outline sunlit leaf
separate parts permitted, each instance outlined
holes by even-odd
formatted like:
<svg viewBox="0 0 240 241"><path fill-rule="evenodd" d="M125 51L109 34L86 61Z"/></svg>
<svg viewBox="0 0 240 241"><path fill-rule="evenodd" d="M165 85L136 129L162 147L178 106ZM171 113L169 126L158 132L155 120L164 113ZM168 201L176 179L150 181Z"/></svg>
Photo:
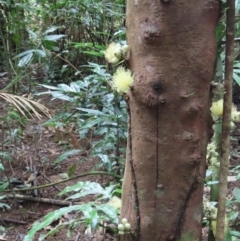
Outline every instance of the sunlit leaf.
<svg viewBox="0 0 240 241"><path fill-rule="evenodd" d="M233 193L237 201L240 201L240 188L235 187L233 190Z"/></svg>
<svg viewBox="0 0 240 241"><path fill-rule="evenodd" d="M234 72L233 73L233 78L236 82L239 86L240 84L240 79L239 75Z"/></svg>
<svg viewBox="0 0 240 241"><path fill-rule="evenodd" d="M44 217L41 222L38 222L34 223L32 227L28 233L24 238L23 241L32 241L36 232L37 232L45 227L49 226L53 221L57 220L67 213L74 211L78 211L78 212L85 209L88 204L85 204L81 205L75 205L58 209L58 210L51 212Z"/></svg>
<svg viewBox="0 0 240 241"><path fill-rule="evenodd" d="M29 64L31 61L33 56L33 52L30 53L21 58L18 64L19 67L22 67Z"/></svg>
<svg viewBox="0 0 240 241"><path fill-rule="evenodd" d="M75 150L71 150L64 153L57 158L54 162L54 164L57 164L65 159L66 159L71 156L74 155L78 154L82 151L80 150L73 149Z"/></svg>
<svg viewBox="0 0 240 241"><path fill-rule="evenodd" d="M44 37L44 40L52 41L56 41L66 36L67 35L60 34L58 35L48 35Z"/></svg>
<svg viewBox="0 0 240 241"><path fill-rule="evenodd" d="M44 33L45 35L49 33L53 32L59 28L56 26L52 26L51 28L47 29Z"/></svg>

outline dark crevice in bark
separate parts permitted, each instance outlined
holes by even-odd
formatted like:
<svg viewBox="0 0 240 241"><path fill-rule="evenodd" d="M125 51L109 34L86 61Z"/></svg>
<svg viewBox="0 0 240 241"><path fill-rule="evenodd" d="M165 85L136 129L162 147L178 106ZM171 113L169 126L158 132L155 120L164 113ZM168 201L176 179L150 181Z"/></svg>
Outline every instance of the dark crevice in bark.
<svg viewBox="0 0 240 241"><path fill-rule="evenodd" d="M188 206L188 204L191 198L192 193L195 191L196 186L198 182L197 174L194 178L194 180L186 196L186 199L181 210L180 216L178 221L175 233L175 240L180 240L181 236L182 227L183 225L183 221L186 210Z"/></svg>
<svg viewBox="0 0 240 241"><path fill-rule="evenodd" d="M136 181L136 177L133 163L132 152L132 142L131 125L131 113L129 103L127 99L127 107L129 119L128 131L129 139L129 146L130 158L130 162L132 177L133 186L134 190L135 204L135 209L134 207L136 214L136 223L135 240L140 240L140 229L141 225L140 214L139 205L138 194L138 190Z"/></svg>
<svg viewBox="0 0 240 241"><path fill-rule="evenodd" d="M159 131L158 124L157 126L156 135L157 139L156 144L156 184L155 189L157 190L158 183L159 179L159 159L158 161L159 157L159 148L158 150L159 142ZM157 107L156 116L157 124L159 123L159 104Z"/></svg>

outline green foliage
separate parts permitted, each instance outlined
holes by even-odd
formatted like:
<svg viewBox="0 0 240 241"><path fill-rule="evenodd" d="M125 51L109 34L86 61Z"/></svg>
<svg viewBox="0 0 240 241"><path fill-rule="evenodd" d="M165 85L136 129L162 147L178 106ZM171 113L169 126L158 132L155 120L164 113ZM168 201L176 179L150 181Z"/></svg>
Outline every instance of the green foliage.
<svg viewBox="0 0 240 241"><path fill-rule="evenodd" d="M79 182L74 185L67 187L58 194L60 196L74 192L75 194L68 197L67 199L73 199L71 200L77 199L83 197L87 195L101 195L100 199L107 199L111 198L114 192L117 185L111 185L105 188L104 188L98 183L87 181L85 182Z"/></svg>
<svg viewBox="0 0 240 241"><path fill-rule="evenodd" d="M79 136L85 139L90 132L93 137L101 137L101 139L97 138L92 141L90 155L97 157L102 161L102 165L109 171L115 170L118 172L123 170L123 156L125 152L125 146L127 133L126 126L127 119L126 104L122 96L116 93L113 93L110 87L109 82L111 75L106 70L104 66L92 63L89 63L88 67L92 73L81 80L68 84L60 84L57 86L42 85L50 90L40 94L51 94L54 99L59 99L70 102L76 111L68 118L67 116L67 121L73 120L77 121ZM44 125L60 125L60 121L55 118L49 121Z"/></svg>
<svg viewBox="0 0 240 241"><path fill-rule="evenodd" d="M28 29L29 37L30 41L31 41L30 45L37 47L37 49L31 49L23 52L14 57L16 58L20 58L19 62L18 63L18 67L23 67L33 62L38 62L45 58L46 56L50 54L49 50L53 50L55 45L54 43L64 37L66 36L62 34L53 34L49 35L49 33L55 32L58 28L59 27L53 26L48 29L42 33L39 33L39 34Z"/></svg>
<svg viewBox="0 0 240 241"><path fill-rule="evenodd" d="M125 1L119 0L120 1L80 0L73 0L69 1L63 0L55 2L43 1L38 1L35 3L29 0L16 3L10 1L6 6L6 11L2 12L5 25L2 33L3 48L0 57L2 63L8 57L10 61L6 63L6 67L14 73L15 78L11 78L11 82L16 83L29 77L31 83L31 64L42 63L42 65L38 66L39 72L44 72L45 81L50 82L65 82L69 83L75 79L79 67L89 61L100 63L104 63L103 54L106 45L114 38L125 38L125 29L123 26L123 20L125 8Z"/></svg>
<svg viewBox="0 0 240 241"><path fill-rule="evenodd" d="M7 181L1 181L0 179L0 209L10 209L10 206L8 204L1 202L5 197L5 195L1 195L6 188L8 188L9 184L9 182ZM4 165L3 163L4 159L8 159L10 161L12 160L11 156L7 153L5 152L1 152L0 150L0 171L4 171L5 169ZM1 230L1 225L0 228Z"/></svg>
<svg viewBox="0 0 240 241"><path fill-rule="evenodd" d="M227 209L231 211L232 212L228 213L229 226L229 230L226 237L226 241L235 241L239 240L240 235L240 231L235 230L235 227L238 227L240 223L239 219L240 207L240 189L236 187L233 190L233 196L231 199L227 199L227 204L226 202L227 208Z"/></svg>
<svg viewBox="0 0 240 241"><path fill-rule="evenodd" d="M222 6L222 15L220 20L216 31L217 47L218 55L217 53L216 73L215 77L215 81L220 82L223 80L224 76L225 56L225 48L226 38L225 40L226 32L226 1L223 1ZM235 61L233 73L233 78L236 84L240 85L240 73L239 69L240 63L240 48L238 42L236 42L235 47ZM240 6L240 1L236 0L235 3L236 7L236 11L235 32L235 36L237 39L240 35L240 21L239 17L237 17L238 12L239 14Z"/></svg>
<svg viewBox="0 0 240 241"><path fill-rule="evenodd" d="M52 235L59 229L65 226L69 226L70 230L80 225L80 224L84 224L94 229L96 229L101 222L102 221L108 221L118 225L118 210L112 206L108 204L100 204L96 202L87 202L89 203L79 205L75 205L68 207L61 208L50 213L45 216L40 222L34 223L32 227L29 231L27 235L25 236L23 241L32 241L35 234L63 216L73 211L76 215L74 219L59 224L50 231L46 235L42 235L38 240L43 240L48 237ZM65 188L59 195L64 195L70 192L74 192L81 193L80 197L76 195L68 198L73 200L77 198L82 197L93 194L97 195L101 195L101 199L106 198L110 198L112 195L116 186L117 185L108 186L110 187L102 188L98 183L84 182L79 182L73 186ZM80 212L82 214L79 216Z"/></svg>
<svg viewBox="0 0 240 241"><path fill-rule="evenodd" d="M65 152L57 158L54 162L54 164L58 164L59 163L70 156L80 153L80 150L70 150L66 152Z"/></svg>

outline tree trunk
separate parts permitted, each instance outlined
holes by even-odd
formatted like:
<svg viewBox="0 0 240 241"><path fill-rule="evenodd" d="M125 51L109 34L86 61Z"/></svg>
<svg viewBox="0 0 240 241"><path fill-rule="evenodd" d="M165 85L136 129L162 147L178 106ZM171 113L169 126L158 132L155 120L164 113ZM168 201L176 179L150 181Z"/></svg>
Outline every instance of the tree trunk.
<svg viewBox="0 0 240 241"><path fill-rule="evenodd" d="M129 114L129 132L127 158L123 186L121 218L127 218L132 227L131 234L120 235L120 240L152 241L178 240L185 241L201 240L203 182L205 177L206 159L206 147L211 134L211 118L209 109L211 101L210 85L214 72L216 49L215 31L220 11L220 2L216 0L157 0L127 0L127 18L126 22L128 43L130 47L129 68L134 72L134 85L128 94Z"/></svg>

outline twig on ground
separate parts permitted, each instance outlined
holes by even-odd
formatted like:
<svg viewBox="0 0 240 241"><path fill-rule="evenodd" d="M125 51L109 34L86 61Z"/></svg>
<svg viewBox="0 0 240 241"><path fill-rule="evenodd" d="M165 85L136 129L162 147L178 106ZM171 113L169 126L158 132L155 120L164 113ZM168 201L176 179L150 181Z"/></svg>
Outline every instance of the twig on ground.
<svg viewBox="0 0 240 241"><path fill-rule="evenodd" d="M59 184L67 182L81 177L96 175L102 175L111 176L119 179L123 177L122 176L112 173L104 172L98 171L100 172L95 171L97 172L91 172L83 174L78 175L68 179L63 180L53 183L43 185L35 187L24 188L20 189L14 188L13 190L7 189L4 190L3 193L8 193L14 191L22 191L20 192L26 191L30 191L34 190L41 189L53 186Z"/></svg>
<svg viewBox="0 0 240 241"><path fill-rule="evenodd" d="M34 197L25 195L18 194L12 195L13 194L8 194L3 198L6 199L17 199L30 201L37 202L52 204L60 206L69 206L74 204L79 205L86 203L87 202L76 202L60 200L53 199L47 198ZM100 205L100 202L93 202L95 203L99 203Z"/></svg>
<svg viewBox="0 0 240 241"><path fill-rule="evenodd" d="M14 219L4 218L0 218L0 222L4 223L2 224L7 223L14 223L22 225L26 225L28 223L24 221L19 221Z"/></svg>

